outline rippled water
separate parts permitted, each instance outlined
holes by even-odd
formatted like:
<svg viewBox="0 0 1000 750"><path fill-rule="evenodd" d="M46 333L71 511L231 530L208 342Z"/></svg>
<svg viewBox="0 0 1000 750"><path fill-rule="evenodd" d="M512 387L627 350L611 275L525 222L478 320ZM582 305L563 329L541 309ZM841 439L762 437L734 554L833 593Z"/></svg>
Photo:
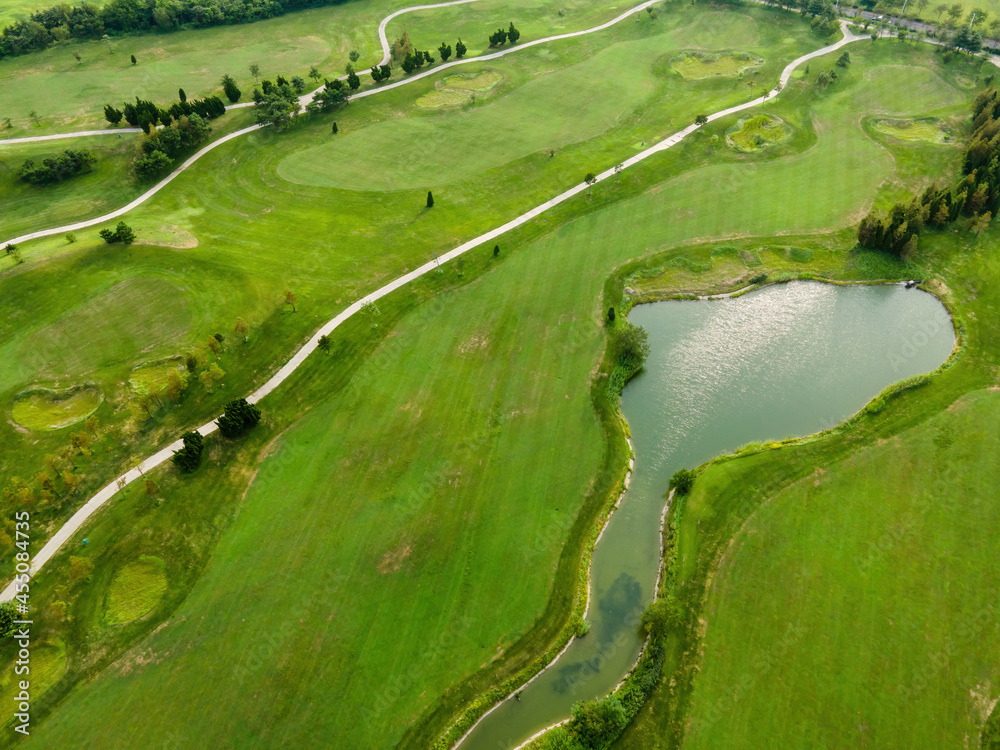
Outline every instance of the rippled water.
<svg viewBox="0 0 1000 750"><path fill-rule="evenodd" d="M631 429L637 459L631 486L595 551L592 572L591 630L515 700L509 699L479 724L462 745L463 750L510 750L540 729L569 715L573 703L609 693L633 663L641 645L635 617L650 600L659 564L659 521L670 476L677 468L694 466L748 442L810 434L832 426L850 416L887 385L909 376L931 371L947 359L956 342L947 310L931 295L897 286L836 286L812 282L795 282L771 287L738 298L716 301L662 302L635 308L629 320L647 329L652 350L644 371L626 387L621 406Z"/></svg>

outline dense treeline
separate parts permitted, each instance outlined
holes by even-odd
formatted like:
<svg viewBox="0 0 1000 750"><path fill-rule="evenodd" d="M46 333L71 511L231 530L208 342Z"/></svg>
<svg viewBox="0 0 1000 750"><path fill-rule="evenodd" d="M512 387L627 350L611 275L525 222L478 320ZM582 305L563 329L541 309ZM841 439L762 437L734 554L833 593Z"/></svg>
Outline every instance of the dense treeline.
<svg viewBox="0 0 1000 750"><path fill-rule="evenodd" d="M91 171L97 160L89 151L83 150L79 151L67 150L58 156L44 159L41 164L37 164L31 159L27 159L17 173L18 179L34 184L46 184L59 183L68 178Z"/></svg>
<svg viewBox="0 0 1000 750"><path fill-rule="evenodd" d="M121 111L109 104L104 107L105 118L111 125L117 125L123 119L132 127L140 127L148 134L157 127L158 123L168 128L172 122L194 115L209 121L226 113L226 106L219 97L212 96L202 100L189 100L185 98L165 109L148 100L143 100L137 97L135 104L125 102Z"/></svg>
<svg viewBox="0 0 1000 750"><path fill-rule="evenodd" d="M13 23L0 31L0 58L43 49L53 43L75 40L82 41L99 39L106 35L113 36L175 30L181 28L199 28L247 23L283 15L287 11L320 6L341 4L347 0L113 0L101 8L84 1L79 5L56 5L33 13L28 20Z"/></svg>
<svg viewBox="0 0 1000 750"><path fill-rule="evenodd" d="M880 250L902 257L910 257L916 248L918 238L924 227L943 228L965 216L970 218L970 226L977 234L987 227L1000 208L1000 92L992 86L978 95L971 109L973 133L963 158L961 179L951 188L932 185L913 201L897 203L885 217L871 211L862 221L858 231L858 243L863 248Z"/></svg>

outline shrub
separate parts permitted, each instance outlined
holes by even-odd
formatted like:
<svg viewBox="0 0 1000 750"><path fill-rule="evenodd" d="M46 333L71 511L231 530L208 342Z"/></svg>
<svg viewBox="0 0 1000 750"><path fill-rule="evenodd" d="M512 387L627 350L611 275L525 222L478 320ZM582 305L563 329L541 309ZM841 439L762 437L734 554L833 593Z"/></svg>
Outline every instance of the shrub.
<svg viewBox="0 0 1000 750"><path fill-rule="evenodd" d="M16 610L16 605L11 601L0 603L0 638L5 638L11 635L15 629L13 621L20 618Z"/></svg>
<svg viewBox="0 0 1000 750"><path fill-rule="evenodd" d="M752 277L748 282L752 285L756 285L765 283L768 279L768 275L765 273L761 273Z"/></svg>
<svg viewBox="0 0 1000 750"><path fill-rule="evenodd" d="M59 156L44 159L41 165L36 165L33 160L27 159L17 173L18 179L34 184L46 184L59 183L68 178L91 171L97 160L89 151L66 150Z"/></svg>
<svg viewBox="0 0 1000 750"><path fill-rule="evenodd" d="M191 431L183 435L182 439L184 447L180 450L174 453L172 460L182 471L189 472L193 472L200 464L204 443L204 438L199 432Z"/></svg>
<svg viewBox="0 0 1000 750"><path fill-rule="evenodd" d="M682 621L682 612L680 604L673 595L667 594L657 599L646 607L641 616L641 624L644 632L657 636L661 635L669 630L677 627Z"/></svg>
<svg viewBox="0 0 1000 750"><path fill-rule="evenodd" d="M625 371L627 376L633 375L642 368L650 350L647 332L642 327L630 323L626 321L625 325L615 329L614 348L616 365L620 366Z"/></svg>
<svg viewBox="0 0 1000 750"><path fill-rule="evenodd" d="M221 434L228 438L234 438L239 436L256 425L260 421L261 415L260 409L254 405L249 404L243 397L229 402L226 406L224 414L217 421Z"/></svg>
<svg viewBox="0 0 1000 750"><path fill-rule="evenodd" d="M627 722L625 711L620 699L614 694L599 700L578 703L572 708L573 722L573 730L584 748L604 748L617 737L624 728Z"/></svg>

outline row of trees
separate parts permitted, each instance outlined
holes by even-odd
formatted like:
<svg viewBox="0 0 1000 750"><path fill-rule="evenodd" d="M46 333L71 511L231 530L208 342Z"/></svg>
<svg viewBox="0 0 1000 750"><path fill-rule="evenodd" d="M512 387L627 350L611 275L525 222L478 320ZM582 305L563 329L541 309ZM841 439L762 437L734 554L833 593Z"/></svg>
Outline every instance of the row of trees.
<svg viewBox="0 0 1000 750"><path fill-rule="evenodd" d="M220 433L227 438L232 439L240 436L260 422L261 412L257 406L248 403L244 397L227 402L224 413L217 421ZM180 450L174 452L172 459L173 463L184 472L190 473L197 469L200 464L204 447L204 438L200 433L193 431L183 434L181 438L183 446Z"/></svg>
<svg viewBox="0 0 1000 750"><path fill-rule="evenodd" d="M282 15L287 11L316 6L340 4L346 0L112 0L101 7L85 1L78 5L61 4L33 12L27 21L19 21L9 25L0 32L0 58L23 54L69 40L93 40L108 36L117 36L246 23Z"/></svg>
<svg viewBox="0 0 1000 750"><path fill-rule="evenodd" d="M969 218L969 226L977 235L987 227L1000 208L1000 92L991 87L978 95L972 107L973 134L965 151L962 166L962 178L952 187L929 186L920 197L908 202L899 202L884 216L873 211L862 220L858 233L858 243L863 248L881 250L900 257L909 257L915 251L920 233L927 226L943 228L965 216Z"/></svg>
<svg viewBox="0 0 1000 750"><path fill-rule="evenodd" d="M37 164L31 159L27 159L17 173L18 179L34 184L48 184L59 183L68 178L91 171L98 160L89 151L83 150L79 151L67 150L60 155L50 158L45 158L41 164Z"/></svg>
<svg viewBox="0 0 1000 750"><path fill-rule="evenodd" d="M196 115L206 120L217 118L226 112L226 106L219 97L213 96L200 100L187 100L183 90L179 90L180 100L166 109L158 107L154 102L136 97L135 104L125 102L120 110L109 104L104 107L105 118L111 125L116 126L124 119L131 127L140 127L148 134L157 127L158 123L168 128L175 120Z"/></svg>

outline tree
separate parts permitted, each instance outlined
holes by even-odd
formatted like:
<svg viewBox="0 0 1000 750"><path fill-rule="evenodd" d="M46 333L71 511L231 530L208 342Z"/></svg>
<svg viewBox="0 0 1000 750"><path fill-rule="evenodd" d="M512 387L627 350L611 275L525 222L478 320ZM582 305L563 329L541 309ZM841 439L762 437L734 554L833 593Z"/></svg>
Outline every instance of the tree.
<svg viewBox="0 0 1000 750"><path fill-rule="evenodd" d="M405 30L401 37L392 44L391 51L392 58L395 60L402 60L413 52L413 47L407 32Z"/></svg>
<svg viewBox="0 0 1000 750"><path fill-rule="evenodd" d="M168 373L167 380L164 391L167 397L172 400L177 400L183 393L187 386L188 382L186 373L181 372L175 369L171 369Z"/></svg>
<svg viewBox="0 0 1000 750"><path fill-rule="evenodd" d="M333 122L332 124L331 133L335 135L339 133L339 129L337 123L338 122Z"/></svg>
<svg viewBox="0 0 1000 750"><path fill-rule="evenodd" d="M220 368L216 362L212 362L206 370L202 371L199 375L199 380L208 392L212 393L215 383L219 381L225 376L225 372Z"/></svg>
<svg viewBox="0 0 1000 750"><path fill-rule="evenodd" d="M331 343L330 339L328 335L324 335L320 337L317 343L318 348L328 354L331 349Z"/></svg>
<svg viewBox="0 0 1000 750"><path fill-rule="evenodd" d="M851 64L851 60L849 52L844 51L841 55L836 62L836 65L843 68L847 68Z"/></svg>
<svg viewBox="0 0 1000 750"><path fill-rule="evenodd" d="M124 221L120 221L114 230L107 228L103 230L99 233L106 243L111 244L122 243L120 244L131 245L135 239L135 232ZM157 154L162 152L153 152Z"/></svg>
<svg viewBox="0 0 1000 750"><path fill-rule="evenodd" d="M986 229L987 229L992 219L992 215L990 211L987 211L982 214L973 218L970 224L970 229L975 232L976 238Z"/></svg>
<svg viewBox="0 0 1000 750"><path fill-rule="evenodd" d="M609 323L614 324L616 316L614 307L609 307L607 317Z"/></svg>
<svg viewBox="0 0 1000 750"><path fill-rule="evenodd" d="M456 59L460 59L463 58L467 51L467 46L463 43L461 39L459 38L455 46Z"/></svg>
<svg viewBox="0 0 1000 750"><path fill-rule="evenodd" d="M376 302L371 300L366 302L361 309L364 312L369 316L372 330L373 329L377 328L376 318L380 316L381 312Z"/></svg>
<svg viewBox="0 0 1000 750"><path fill-rule="evenodd" d="M682 612L680 604L674 596L669 594L659 597L644 610L641 617L641 624L644 631L648 634L656 633L661 634L679 626L682 621Z"/></svg>
<svg viewBox="0 0 1000 750"><path fill-rule="evenodd" d="M254 64L250 64L249 69L250 74L254 78L255 82L259 82L260 67L255 62Z"/></svg>
<svg viewBox="0 0 1000 750"><path fill-rule="evenodd" d="M16 245L9 243L5 246L5 254L12 259L15 264L19 264L23 263L23 259Z"/></svg>
<svg viewBox="0 0 1000 750"><path fill-rule="evenodd" d="M507 38L512 45L516 44L521 35L514 25L511 21L509 27L507 31ZM652 10L651 8L646 10Z"/></svg>
<svg viewBox="0 0 1000 750"><path fill-rule="evenodd" d="M260 94L255 90L254 97L255 118L258 124L264 125L269 124L280 130L287 128L290 124L292 119L302 109L297 97L289 86L277 87L272 87L268 93Z"/></svg>
<svg viewBox="0 0 1000 750"><path fill-rule="evenodd" d="M134 54L132 54L130 60L131 58L131 63L133 66L137 64L137 60Z"/></svg>
<svg viewBox="0 0 1000 750"><path fill-rule="evenodd" d="M204 445L204 438L200 433L192 431L184 434L181 438L183 445L182 450L175 451L171 461L183 471L189 473L197 469L200 463Z"/></svg>
<svg viewBox="0 0 1000 750"><path fill-rule="evenodd" d="M178 92L178 96L181 103L185 103L187 101L187 97L185 92L183 88L179 88ZM228 75L224 75L223 80L223 85L225 85L226 79L232 80Z"/></svg>
<svg viewBox="0 0 1000 750"><path fill-rule="evenodd" d="M597 178L595 174L591 172L585 175L585 182L588 186L588 196L592 196L592 189L593 185L597 183Z"/></svg>
<svg viewBox="0 0 1000 750"><path fill-rule="evenodd" d="M962 15L963 11L963 6L959 3L954 3L948 8L947 12L951 24L954 25Z"/></svg>
<svg viewBox="0 0 1000 750"><path fill-rule="evenodd" d="M309 103L306 108L310 113L323 112L327 112L348 101L347 87L343 81L337 80L331 82L327 82L322 90L317 93Z"/></svg>
<svg viewBox="0 0 1000 750"><path fill-rule="evenodd" d="M231 103L237 103L241 97L241 91L232 77L227 74L223 76L221 83L225 94Z"/></svg>
<svg viewBox="0 0 1000 750"><path fill-rule="evenodd" d="M300 95L304 93L306 89L307 85L304 79L298 76L296 76L291 79L291 85L296 94Z"/></svg>
<svg viewBox="0 0 1000 750"><path fill-rule="evenodd" d="M91 454L89 447L91 440L90 436L85 432L81 431L76 433L72 433L70 437L70 442L73 448L80 452L81 455L88 456Z"/></svg>
<svg viewBox="0 0 1000 750"><path fill-rule="evenodd" d="M361 83L359 76L353 72L348 75L347 82L349 87L352 91L356 90L360 87Z"/></svg>
<svg viewBox="0 0 1000 750"><path fill-rule="evenodd" d="M156 150L138 157L132 162L132 170L134 174L138 179L143 180L155 179L167 173L172 165L170 158L162 150Z"/></svg>
<svg viewBox="0 0 1000 750"><path fill-rule="evenodd" d="M7 638L15 632L14 620L22 619L16 609L16 604L12 601L0 602L0 638Z"/></svg>
<svg viewBox="0 0 1000 750"><path fill-rule="evenodd" d="M292 307L293 313L296 311L296 307L295 307L297 299L295 294L290 288L286 288L284 294L284 303L288 304Z"/></svg>
<svg viewBox="0 0 1000 750"><path fill-rule="evenodd" d="M966 50L972 54L979 52L982 48L982 38L980 34L963 26L956 34L953 40L954 47Z"/></svg>
<svg viewBox="0 0 1000 750"><path fill-rule="evenodd" d="M155 497L159 493L159 489L157 484L152 479L146 478L144 481L145 494L150 498Z"/></svg>
<svg viewBox="0 0 1000 750"><path fill-rule="evenodd" d="M220 432L225 438L236 438L259 423L261 416L261 411L257 406L249 404L245 398L231 400L226 406L225 411L217 421Z"/></svg>
<svg viewBox="0 0 1000 750"><path fill-rule="evenodd" d="M79 53L74 51L73 55L76 60L78 64L82 62L82 57Z"/></svg>
<svg viewBox="0 0 1000 750"><path fill-rule="evenodd" d="M681 468L672 475L670 482L670 488L675 490L676 494L682 496L688 494L692 488L695 480L695 473L691 470L685 468Z"/></svg>
<svg viewBox="0 0 1000 750"><path fill-rule="evenodd" d="M64 489L67 494L73 494L79 485L80 481L80 476L75 474L69 470L62 471L61 477Z"/></svg>
<svg viewBox="0 0 1000 750"><path fill-rule="evenodd" d="M104 107L105 119L113 126L117 126L121 121L123 117L123 112L109 104Z"/></svg>
<svg viewBox="0 0 1000 750"><path fill-rule="evenodd" d="M379 83L384 80L388 80L391 75L391 70L390 65L386 64L381 66L373 66L370 72L372 78L375 83Z"/></svg>
<svg viewBox="0 0 1000 750"><path fill-rule="evenodd" d="M948 9L948 5L944 3L941 3L937 5L933 9L937 14L939 22L941 17Z"/></svg>
<svg viewBox="0 0 1000 750"><path fill-rule="evenodd" d="M29 117L36 126L36 127L40 126L40 118L36 110L30 110Z"/></svg>
<svg viewBox="0 0 1000 750"><path fill-rule="evenodd" d="M695 123L698 125L702 125L707 124L708 120L708 116L703 114L696 115Z"/></svg>
<svg viewBox="0 0 1000 750"><path fill-rule="evenodd" d="M427 208L430 208L434 206L434 200L431 191L428 191L426 205Z"/></svg>
<svg viewBox="0 0 1000 750"><path fill-rule="evenodd" d="M85 421L84 426L90 431L96 441L98 438L98 431L97 433L98 421L96 415L93 415Z"/></svg>
<svg viewBox="0 0 1000 750"><path fill-rule="evenodd" d="M616 366L621 367L629 376L641 370L650 351L647 332L644 328L630 323L626 320L623 326L614 328L614 336L612 345Z"/></svg>
<svg viewBox="0 0 1000 750"><path fill-rule="evenodd" d="M360 53L356 50L351 50L349 54L349 58L352 63L356 63L360 57Z"/></svg>
<svg viewBox="0 0 1000 750"><path fill-rule="evenodd" d="M500 250L499 245L495 245L495 246L493 250L493 257L495 258L499 256L500 252Z"/></svg>
<svg viewBox="0 0 1000 750"><path fill-rule="evenodd" d="M440 46L437 48L442 62L446 62L452 53L452 47L444 42L442 42Z"/></svg>

